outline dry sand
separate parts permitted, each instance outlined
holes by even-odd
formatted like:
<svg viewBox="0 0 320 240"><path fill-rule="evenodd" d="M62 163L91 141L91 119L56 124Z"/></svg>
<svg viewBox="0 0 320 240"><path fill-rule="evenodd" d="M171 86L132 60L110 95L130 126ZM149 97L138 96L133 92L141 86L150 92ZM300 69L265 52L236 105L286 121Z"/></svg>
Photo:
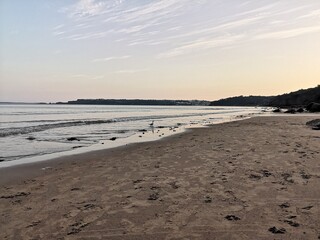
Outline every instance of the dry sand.
<svg viewBox="0 0 320 240"><path fill-rule="evenodd" d="M291 116L293 117L258 117L247 120L216 125L209 128L197 129L159 141L132 145L120 148L67 157L59 160L10 169L1 169L0 174L0 239L203 239L320 239L320 131L315 131L306 127L305 122L316 117ZM45 166L51 166L45 170L40 169ZM15 172L14 178L9 176Z"/></svg>

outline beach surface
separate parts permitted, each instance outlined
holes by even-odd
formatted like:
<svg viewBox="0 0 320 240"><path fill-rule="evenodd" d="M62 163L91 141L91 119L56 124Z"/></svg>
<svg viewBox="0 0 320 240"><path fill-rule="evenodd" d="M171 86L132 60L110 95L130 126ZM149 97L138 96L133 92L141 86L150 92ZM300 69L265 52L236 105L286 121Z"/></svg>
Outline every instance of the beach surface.
<svg viewBox="0 0 320 240"><path fill-rule="evenodd" d="M134 144L127 146L66 157L51 161L0 169L0 239L204 239L320 239L320 131L312 130L306 126L305 122L320 117L304 116L264 116L235 122L231 122L193 130L154 142Z"/></svg>

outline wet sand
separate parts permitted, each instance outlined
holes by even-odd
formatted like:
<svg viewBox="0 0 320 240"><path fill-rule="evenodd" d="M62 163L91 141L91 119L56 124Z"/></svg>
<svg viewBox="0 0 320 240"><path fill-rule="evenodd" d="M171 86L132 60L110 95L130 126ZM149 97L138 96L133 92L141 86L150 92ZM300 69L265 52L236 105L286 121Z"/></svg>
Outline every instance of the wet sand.
<svg viewBox="0 0 320 240"><path fill-rule="evenodd" d="M135 144L129 146L66 157L57 160L0 170L0 239L245 239L320 239L320 132L308 128L304 123L316 117L296 116L288 117L258 117L246 120L215 125L208 128L197 129L155 142Z"/></svg>

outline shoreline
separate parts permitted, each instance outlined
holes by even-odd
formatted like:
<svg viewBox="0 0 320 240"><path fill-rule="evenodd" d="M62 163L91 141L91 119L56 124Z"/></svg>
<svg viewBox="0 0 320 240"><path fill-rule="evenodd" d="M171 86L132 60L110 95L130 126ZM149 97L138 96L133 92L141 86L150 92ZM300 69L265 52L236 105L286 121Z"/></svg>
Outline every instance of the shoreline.
<svg viewBox="0 0 320 240"><path fill-rule="evenodd" d="M74 239L79 238L138 239L166 239L171 238L208 239L288 239L297 238L316 239L320 234L320 194L317 190L320 183L319 146L320 132L309 129L304 123L317 117L296 115L291 117L277 116L258 116L246 120L213 125L207 128L198 128L153 142L131 144L126 146L65 157L52 161L48 164L43 162L35 164L28 170L20 165L20 179L6 179L2 174L4 169L0 170L0 207L3 213L0 217L0 238L53 238ZM271 231L285 229L284 234L276 234ZM36 169L38 174L29 174ZM41 171L46 166L51 167Z"/></svg>
<svg viewBox="0 0 320 240"><path fill-rule="evenodd" d="M257 113L251 113L243 115L237 115L227 120L225 119L214 123L206 124L192 123L188 125L177 126L175 127L157 127L150 130L150 129L145 132L137 132L132 135L128 137L122 138L117 138L116 141L107 140L103 140L98 143L85 147L77 148L69 150L58 152L28 157L23 158L14 160L0 162L0 174L2 168L6 168L5 169L22 165L26 165L38 163L43 162L48 162L67 157L71 156L84 154L97 151L101 151L119 148L120 147L124 147L128 145L158 141L175 135L180 134L193 129L210 127L211 125L222 124L229 122L237 121L241 121L252 117L261 116L262 112Z"/></svg>
<svg viewBox="0 0 320 240"><path fill-rule="evenodd" d="M147 144L155 145L159 142L166 141L169 139L174 138L192 131L194 129L199 129L197 128L188 128L180 132L154 140L138 142L134 142L114 147L105 148L77 153L68 154L60 156L38 161L22 163L8 166L4 167L0 167L0 185L14 182L14 183L23 181L29 178L36 177L44 175L53 168L60 167L63 165L69 165L85 163L87 160L87 158L92 158L92 156L106 154L110 157L118 152L125 151L131 151L135 148L140 145Z"/></svg>
<svg viewBox="0 0 320 240"><path fill-rule="evenodd" d="M187 126L191 124L204 124L224 121L234 117L239 114L247 114L251 112L258 113L262 108L249 108L239 107L235 108L217 107L213 108L201 107L172 108L171 110L168 108L132 108L129 106L124 106L115 112L111 105L111 108L97 107L92 113L86 108L84 109L76 107L71 109L76 113L74 119L70 117L66 108L55 109L55 108L44 109L44 115L38 113L42 108L39 109L31 107L26 109L22 107L4 109L4 127L1 131L1 140L4 150L0 158L0 168L19 163L40 161L68 155L81 153L95 150L109 148L126 144L130 142L141 142L135 135L147 133L142 136L144 140L148 134L151 139L158 139L158 134L150 134L151 129L149 125L152 120L156 121L154 128L156 132L161 131L162 135L176 131L183 126ZM12 118L16 111L26 111L26 114L19 115L16 119ZM28 119L29 114L34 114L34 123ZM51 116L56 111L61 112L57 115ZM110 111L115 113L109 114ZM159 129L155 128L159 125Z"/></svg>
<svg viewBox="0 0 320 240"><path fill-rule="evenodd" d="M104 146L99 146L99 143L89 147L69 151L59 152L51 154L42 155L30 158L33 161L25 162L25 159L9 161L7 166L1 166L0 167L0 185L18 181L22 181L28 178L44 175L53 168L60 166L71 161L75 162L74 158L78 158L77 163L81 161L86 161L87 158L91 158L92 154L112 154L118 151L127 151L133 149L141 144L150 144L155 145L159 142L170 140L172 138L181 138L178 136L205 128L209 128L215 125L221 125L234 122L243 121L254 118L263 117L316 117L320 115L307 113L308 114L291 115L293 114L258 113L250 116L236 116L234 119L222 122L206 125L201 125L197 124L183 127L178 129L178 131L174 133L170 133L169 129L164 129L168 135L162 136L160 138L150 137L146 141L139 138L139 132L127 138L118 139L118 142L111 142L111 146L106 147ZM125 141L131 138L135 139L134 140ZM122 139L125 142L119 143ZM4 165L4 161L0 163ZM109 141L107 139L103 142Z"/></svg>

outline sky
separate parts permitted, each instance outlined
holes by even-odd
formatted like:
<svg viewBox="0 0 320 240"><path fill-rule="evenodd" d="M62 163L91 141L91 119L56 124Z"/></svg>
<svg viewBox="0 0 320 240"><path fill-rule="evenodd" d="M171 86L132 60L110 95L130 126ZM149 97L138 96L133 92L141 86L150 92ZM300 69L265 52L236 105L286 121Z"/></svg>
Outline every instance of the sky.
<svg viewBox="0 0 320 240"><path fill-rule="evenodd" d="M211 100L240 95L275 95L315 86L320 83L320 0L116 0L0 0L0 101L51 102L72 100L82 98L198 99Z"/></svg>

